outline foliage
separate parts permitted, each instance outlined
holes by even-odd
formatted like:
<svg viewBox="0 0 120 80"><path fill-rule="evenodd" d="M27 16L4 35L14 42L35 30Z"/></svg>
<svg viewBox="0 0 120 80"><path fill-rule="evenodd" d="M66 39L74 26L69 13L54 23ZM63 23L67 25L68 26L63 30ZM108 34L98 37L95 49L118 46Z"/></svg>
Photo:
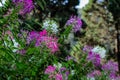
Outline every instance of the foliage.
<svg viewBox="0 0 120 80"><path fill-rule="evenodd" d="M113 20L109 12L105 13L104 11L106 11L100 6L104 6L106 4L95 4L91 3L91 5L93 5L94 10L98 9L101 13L102 14L98 14L97 10L92 12L99 15L96 16L93 14L91 16L85 13L91 11L91 7L90 6L88 10L86 9L82 11L82 18L86 23L89 27L84 28L82 21L77 16L75 17L71 17L67 23L68 16L69 16L73 13L74 15L74 10L72 7L72 5L77 2L70 0L64 4L67 4L65 5L62 3L66 0L59 0L55 3L51 2L51 0L50 1L38 0L34 0L28 5L25 4L23 0L19 2L19 4L14 2L17 2L15 0L11 2L9 9L6 9L7 12L11 11L7 15L6 13L0 14L1 18L0 19L0 73L0 80L34 80L53 80L51 79L58 80L87 80L91 79L104 80L108 79L113 80L111 79L119 80L120 76L117 74L118 70L118 64L113 60L107 60L106 53L107 48L103 48L100 44L106 44L98 39L107 35L107 33L102 36L98 37L99 31L95 33L91 33L91 31L94 31L99 29L102 30L106 30L108 29L110 25L112 25ZM99 21L97 22L90 20L93 15L96 19L100 15L100 23ZM25 10L30 8L24 6L31 6L31 5L35 7L26 12L27 11ZM54 7L54 9L58 8L57 13L53 14L54 10L49 8ZM62 9L64 14L64 10L68 9L68 12L65 12L65 15L62 15L61 11ZM94 44L96 41L98 46L93 45L89 45L89 42ZM79 35L79 37L75 37L77 33L81 34L84 33L84 35ZM51 15L46 17L47 10ZM25 13L21 15L21 10L25 11ZM76 27L77 25L77 31L73 31ZM91 39L92 37L95 42L89 40ZM30 0L26 0L27 2L25 3L29 3L29 1ZM39 11L41 11L41 16L39 12ZM69 25L65 25L69 23L71 23ZM60 27L58 27L58 24L60 24ZM53 31L55 27L56 31ZM103 20L103 16L104 18L106 20ZM62 27L60 22L62 22ZM85 47L87 45L90 47ZM72 11L70 14L69 11ZM102 29L99 27L102 26ZM106 21L108 21L108 25L107 23ZM104 13L105 17L103 15ZM108 26L108 28L105 27ZM110 43L110 41L107 42Z"/></svg>

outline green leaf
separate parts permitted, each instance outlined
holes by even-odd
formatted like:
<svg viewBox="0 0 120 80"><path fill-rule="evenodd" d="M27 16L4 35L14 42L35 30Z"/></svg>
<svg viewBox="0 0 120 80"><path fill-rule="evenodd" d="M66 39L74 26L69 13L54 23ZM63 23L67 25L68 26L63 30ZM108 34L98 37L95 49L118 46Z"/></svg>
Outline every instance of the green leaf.
<svg viewBox="0 0 120 80"><path fill-rule="evenodd" d="M40 1L37 0L38 5L40 6L43 11L44 9L44 4L41 2L44 0ZM44 2L45 4L45 1Z"/></svg>
<svg viewBox="0 0 120 80"><path fill-rule="evenodd" d="M16 65L19 71L20 70L24 70L28 67L27 66L25 63L21 62L17 62Z"/></svg>
<svg viewBox="0 0 120 80"><path fill-rule="evenodd" d="M66 39L71 31L72 30L72 26L67 26L67 27L64 32L60 35L60 38L58 42L61 43L63 43L64 39Z"/></svg>

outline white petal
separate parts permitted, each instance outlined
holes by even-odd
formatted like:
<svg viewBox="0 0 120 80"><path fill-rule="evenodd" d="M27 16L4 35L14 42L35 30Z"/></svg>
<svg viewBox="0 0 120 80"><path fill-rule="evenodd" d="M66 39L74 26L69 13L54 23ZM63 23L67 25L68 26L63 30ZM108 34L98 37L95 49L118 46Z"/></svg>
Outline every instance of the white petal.
<svg viewBox="0 0 120 80"><path fill-rule="evenodd" d="M76 6L76 8L82 8L86 6L89 2L89 0L79 0L79 5Z"/></svg>

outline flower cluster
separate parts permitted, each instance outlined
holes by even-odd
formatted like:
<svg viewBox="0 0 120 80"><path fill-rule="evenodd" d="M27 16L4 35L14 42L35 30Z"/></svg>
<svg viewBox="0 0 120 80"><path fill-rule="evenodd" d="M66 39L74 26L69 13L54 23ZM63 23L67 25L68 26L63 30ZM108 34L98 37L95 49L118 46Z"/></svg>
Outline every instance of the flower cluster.
<svg viewBox="0 0 120 80"><path fill-rule="evenodd" d="M50 74L54 73L54 72L56 69L54 66L50 65L46 68L45 73L46 74Z"/></svg>
<svg viewBox="0 0 120 80"><path fill-rule="evenodd" d="M58 66L54 66L50 65L45 69L45 74L49 75L49 78L57 80L68 80L69 71L64 67L60 67L60 65L58 69Z"/></svg>
<svg viewBox="0 0 120 80"><path fill-rule="evenodd" d="M96 67L101 67L101 70L104 71L104 75L108 75L108 78L110 78L110 80L119 80L120 78L120 76L117 75L118 69L118 63L111 60L106 63L102 64L101 63L101 58L102 60L105 56L106 50L103 48L99 46L97 46L93 48L90 46L86 46L83 48L83 52L84 51L88 53L87 56L87 60L91 61L95 66ZM101 73L101 71L97 70L96 70L92 72L87 75L88 77L88 79L93 80L95 80L97 78L95 77L102 76Z"/></svg>
<svg viewBox="0 0 120 80"><path fill-rule="evenodd" d="M58 32L58 27L59 27L56 21L49 19L45 19L47 20L44 20L42 28L46 29L46 30L51 32L55 34Z"/></svg>
<svg viewBox="0 0 120 80"><path fill-rule="evenodd" d="M111 60L109 61L105 64L102 66L102 69L111 73L114 73L114 75L117 71L118 73L118 66L117 62L115 62Z"/></svg>
<svg viewBox="0 0 120 80"><path fill-rule="evenodd" d="M39 32L33 31L31 31L28 36L27 38L27 42L29 45L31 41L35 41L35 46L41 46L43 42L49 49L50 49L52 53L54 53L59 50L57 41L59 40L55 37L49 36L48 37L47 32L48 31L44 30Z"/></svg>
<svg viewBox="0 0 120 80"><path fill-rule="evenodd" d="M84 52L90 52L93 48L93 47L86 45L85 45L83 49Z"/></svg>
<svg viewBox="0 0 120 80"><path fill-rule="evenodd" d="M101 58L105 58L106 51L105 48L98 46L97 46L93 48L92 51L93 52L100 55Z"/></svg>
<svg viewBox="0 0 120 80"><path fill-rule="evenodd" d="M21 6L22 8L19 13L22 15L26 15L24 14L29 13L33 10L34 7L33 2L32 0L12 0L15 5L17 6Z"/></svg>
<svg viewBox="0 0 120 80"><path fill-rule="evenodd" d="M102 65L100 66L102 66L101 69L102 70L104 71L104 74L101 74L101 71L99 70L94 70L94 71L90 73L89 72L87 76L88 78L88 79L92 80L96 80L97 77L102 77L102 75L106 75L108 76L106 77L110 79L108 80L119 80L120 78L119 74L118 76L117 74L118 70L118 64L115 62L111 60L106 63Z"/></svg>
<svg viewBox="0 0 120 80"><path fill-rule="evenodd" d="M91 80L95 80L95 77L101 76L101 72L98 70L96 70L92 72L87 75L88 79Z"/></svg>
<svg viewBox="0 0 120 80"><path fill-rule="evenodd" d="M87 58L88 60L92 62L95 66L100 66L101 62L101 58L100 58L99 54L96 54L92 52L89 52Z"/></svg>
<svg viewBox="0 0 120 80"><path fill-rule="evenodd" d="M80 31L80 30L82 26L82 22L80 18L76 16L71 16L69 20L67 21L66 26L72 26L73 28L73 32L75 32Z"/></svg>
<svg viewBox="0 0 120 80"><path fill-rule="evenodd" d="M102 46L97 46L93 47L89 46L85 45L87 46L84 46L83 51L88 52L88 53L91 52L95 54L98 54L101 58L105 58L106 54L106 52L105 48L101 47Z"/></svg>

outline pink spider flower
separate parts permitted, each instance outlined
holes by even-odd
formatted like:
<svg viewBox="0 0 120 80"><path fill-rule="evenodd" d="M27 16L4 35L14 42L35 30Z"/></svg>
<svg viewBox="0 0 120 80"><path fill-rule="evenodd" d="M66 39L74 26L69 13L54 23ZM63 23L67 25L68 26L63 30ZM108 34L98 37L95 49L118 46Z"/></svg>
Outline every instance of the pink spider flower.
<svg viewBox="0 0 120 80"><path fill-rule="evenodd" d="M63 74L56 74L56 76L55 80L63 80L62 75Z"/></svg>
<svg viewBox="0 0 120 80"><path fill-rule="evenodd" d="M54 73L54 72L56 69L57 68L51 65L50 65L46 68L45 73L46 74L50 74Z"/></svg>
<svg viewBox="0 0 120 80"><path fill-rule="evenodd" d="M30 44L31 41L35 40L35 46L37 47L41 45L42 45L43 42L46 46L47 47L49 48L52 53L54 53L59 50L57 40L58 42L58 39L54 37L50 36L47 35L47 31L46 30L42 30L44 31L38 32L34 31L30 32L27 39L27 43Z"/></svg>

